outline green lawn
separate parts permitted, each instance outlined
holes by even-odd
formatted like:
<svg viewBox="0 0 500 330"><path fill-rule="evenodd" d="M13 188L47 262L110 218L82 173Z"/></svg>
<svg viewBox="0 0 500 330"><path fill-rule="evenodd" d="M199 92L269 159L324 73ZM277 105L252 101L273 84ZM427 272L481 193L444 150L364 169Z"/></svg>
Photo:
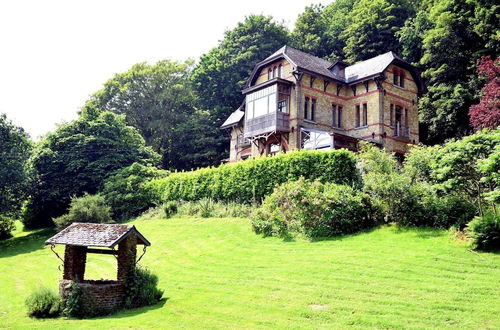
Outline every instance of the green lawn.
<svg viewBox="0 0 500 330"><path fill-rule="evenodd" d="M434 230L401 230L395 227L386 227L362 234L318 242L286 241L276 238L263 238L253 233L248 222L240 219L182 219L176 218L132 222L153 243L141 263L153 269L160 276L160 286L164 291L165 301L155 306L122 312L108 317L86 320L65 319L39 320L27 318L23 303L26 296L39 284L55 288L62 275L57 268L60 262L42 242L53 232L16 232L16 236L0 245L0 328L39 328L62 329L70 327L98 329L107 328L323 328L344 328L350 326L361 328L500 328L500 254L470 252L465 244L453 241L446 232ZM114 276L115 262L114 256L90 255L87 275L97 278Z"/></svg>

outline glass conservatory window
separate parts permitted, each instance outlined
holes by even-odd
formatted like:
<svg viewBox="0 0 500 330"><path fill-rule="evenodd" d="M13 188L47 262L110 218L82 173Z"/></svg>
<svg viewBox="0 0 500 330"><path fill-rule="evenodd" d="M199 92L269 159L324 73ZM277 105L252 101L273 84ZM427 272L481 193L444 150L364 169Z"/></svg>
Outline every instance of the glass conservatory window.
<svg viewBox="0 0 500 330"><path fill-rule="evenodd" d="M301 128L301 148L308 150L327 150L332 148L332 139L329 133L324 131L314 130Z"/></svg>

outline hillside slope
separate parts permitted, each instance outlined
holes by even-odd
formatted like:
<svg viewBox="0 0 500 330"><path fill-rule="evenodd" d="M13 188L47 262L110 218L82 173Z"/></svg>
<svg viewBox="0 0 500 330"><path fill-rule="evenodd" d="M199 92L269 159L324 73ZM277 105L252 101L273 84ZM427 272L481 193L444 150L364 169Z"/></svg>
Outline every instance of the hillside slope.
<svg viewBox="0 0 500 330"><path fill-rule="evenodd" d="M500 328L500 255L489 253L471 253L465 245L451 241L444 231L419 229L403 230L393 227L386 227L357 235L315 242L285 241L275 238L262 238L252 232L248 221L241 219L183 219L175 218L132 222L152 243L141 263L158 273L165 300L156 306L121 312L115 315L91 320L71 320L67 319L39 320L28 318L22 301L38 284L55 288L62 275L57 266L61 263L43 243L52 232L16 233L15 237L0 245L0 328L117 328L309 328L382 327L409 328L450 327L457 328ZM87 276L97 278L114 276L116 260L111 256L90 255Z"/></svg>

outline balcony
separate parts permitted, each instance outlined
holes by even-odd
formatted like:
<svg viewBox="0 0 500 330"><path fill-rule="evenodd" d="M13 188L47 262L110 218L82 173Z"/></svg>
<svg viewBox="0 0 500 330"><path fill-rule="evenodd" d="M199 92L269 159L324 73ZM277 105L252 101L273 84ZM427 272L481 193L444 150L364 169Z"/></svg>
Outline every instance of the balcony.
<svg viewBox="0 0 500 330"><path fill-rule="evenodd" d="M251 119L246 120L244 130L244 138L247 138L268 133L277 132L289 132L290 128L289 119L290 117L288 113L281 112L277 111L278 112L271 113Z"/></svg>
<svg viewBox="0 0 500 330"><path fill-rule="evenodd" d="M393 136L398 138L405 139L409 139L409 127L407 126L403 126L398 123L393 127L394 132Z"/></svg>

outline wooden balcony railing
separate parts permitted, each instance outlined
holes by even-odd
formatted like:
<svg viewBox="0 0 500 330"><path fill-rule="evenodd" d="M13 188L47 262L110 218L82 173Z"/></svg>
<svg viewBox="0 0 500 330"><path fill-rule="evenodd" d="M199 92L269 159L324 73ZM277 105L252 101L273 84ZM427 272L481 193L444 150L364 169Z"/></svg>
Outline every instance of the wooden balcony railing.
<svg viewBox="0 0 500 330"><path fill-rule="evenodd" d="M290 127L289 114L278 111L269 114L251 119L246 120L244 130L244 137L246 138L253 137L258 135L263 134L274 132L288 132Z"/></svg>

